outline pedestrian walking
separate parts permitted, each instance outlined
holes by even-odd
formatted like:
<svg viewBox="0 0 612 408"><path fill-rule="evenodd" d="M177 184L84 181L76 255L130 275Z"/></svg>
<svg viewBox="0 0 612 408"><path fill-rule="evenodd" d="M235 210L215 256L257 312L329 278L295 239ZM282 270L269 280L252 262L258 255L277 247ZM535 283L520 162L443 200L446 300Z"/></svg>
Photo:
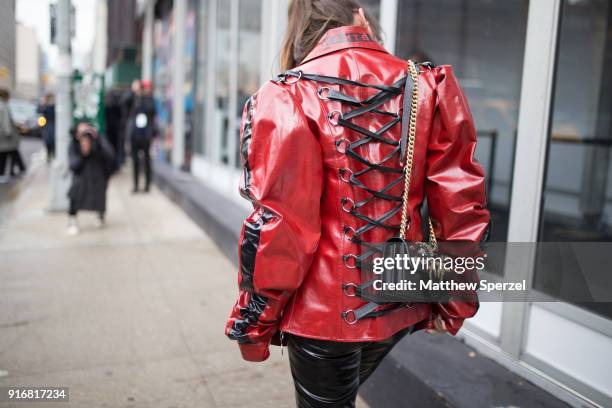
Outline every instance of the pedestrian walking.
<svg viewBox="0 0 612 408"><path fill-rule="evenodd" d="M226 335L238 343L244 360L261 362L269 357L269 344L287 344L298 407L354 407L358 389L367 380L387 353L402 337L417 330L456 334L465 319L473 316L478 308L477 298L464 298L445 303L378 303L363 296L369 282L362 282L360 264L376 253L367 245L402 238L409 242L424 242L423 221L419 211L425 197L429 204L433 240L479 242L487 236L490 216L486 208L484 172L474 158L476 132L466 100L451 67L402 60L388 53L381 44L378 25L356 0L292 0L289 6L287 31L281 53L281 65L285 72L263 86L245 105L241 132L242 176L240 190L243 197L253 202L254 210L244 223L239 244L239 296L226 325Z"/></svg>
<svg viewBox="0 0 612 408"><path fill-rule="evenodd" d="M44 96L42 104L39 109L39 113L44 117L45 123L42 129L42 135L45 145L47 153L47 161L50 162L54 158L55 152L55 106L53 94L48 93Z"/></svg>
<svg viewBox="0 0 612 408"><path fill-rule="evenodd" d="M139 192L139 183L141 170L144 166L145 183L144 191L149 192L152 173L150 150L151 143L155 135L155 119L156 115L155 104L152 94L152 85L150 81L144 80L137 86L132 86L133 91L127 101L130 111L128 122L128 126L130 137L131 154L133 163L133 193Z"/></svg>
<svg viewBox="0 0 612 408"><path fill-rule="evenodd" d="M106 93L104 109L105 111L105 131L108 140L112 146L115 153L116 171L123 165L124 153L124 133L122 127L123 121L123 107L122 102L123 92L119 89L115 88Z"/></svg>
<svg viewBox="0 0 612 408"><path fill-rule="evenodd" d="M5 89L0 89L0 177L4 178L7 161L9 165L9 175L13 177L18 174L14 172L16 166L19 170L19 174L23 174L26 169L23 160L19 151L19 137L12 120L9 106L10 92Z"/></svg>
<svg viewBox="0 0 612 408"><path fill-rule="evenodd" d="M95 211L98 215L96 225L99 229L105 225L106 199L106 194L109 178L114 169L114 153L110 144L104 137L99 135L93 126L84 122L80 122L70 131L73 136L69 150L69 164L73 176L71 186L68 193L69 201L69 210L68 235L75 235L79 233L79 227L76 214L81 210Z"/></svg>

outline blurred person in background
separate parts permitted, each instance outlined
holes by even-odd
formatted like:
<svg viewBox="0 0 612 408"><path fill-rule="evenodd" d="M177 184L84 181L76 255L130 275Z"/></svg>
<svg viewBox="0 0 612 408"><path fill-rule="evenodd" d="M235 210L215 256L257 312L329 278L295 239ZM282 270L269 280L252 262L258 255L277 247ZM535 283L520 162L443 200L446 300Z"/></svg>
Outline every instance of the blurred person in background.
<svg viewBox="0 0 612 408"><path fill-rule="evenodd" d="M129 107L128 126L130 140L131 154L133 162L133 192L137 193L139 190L140 175L143 164L145 179L144 191L149 192L152 173L150 153L150 149L151 143L155 135L155 115L156 117L155 103L152 94L152 83L147 80L142 80L139 84L132 87L132 93L127 103Z"/></svg>
<svg viewBox="0 0 612 408"><path fill-rule="evenodd" d="M53 159L55 152L55 106L53 94L49 93L43 97L42 103L39 109L39 113L45 118L45 124L42 129L42 135L45 145L47 153L47 161L49 162Z"/></svg>
<svg viewBox="0 0 612 408"><path fill-rule="evenodd" d="M124 133L122 127L124 122L123 115L123 92L119 89L113 89L106 93L105 102L105 129L108 140L113 147L115 153L116 169L117 170L123 165L124 157Z"/></svg>
<svg viewBox="0 0 612 408"><path fill-rule="evenodd" d="M9 106L8 102L9 98L9 92L1 87L0 90L0 178L6 182L5 173L6 162L9 155L16 143L16 133L11 120Z"/></svg>
<svg viewBox="0 0 612 408"><path fill-rule="evenodd" d="M9 175L12 177L16 175L14 167L18 167L21 176L25 171L25 167L19 149L19 135L13 123L10 112L9 105L10 94L8 90L1 88L0 91L0 177L4 178L7 158L9 162Z"/></svg>
<svg viewBox="0 0 612 408"><path fill-rule="evenodd" d="M72 139L69 151L69 163L73 176L72 183L68 193L69 201L69 210L68 235L76 235L80 232L77 217L78 210L94 211L98 213L96 225L99 229L105 225L106 199L106 194L109 178L115 168L114 153L110 144L103 136L98 135L97 131L90 123L81 122L71 129Z"/></svg>

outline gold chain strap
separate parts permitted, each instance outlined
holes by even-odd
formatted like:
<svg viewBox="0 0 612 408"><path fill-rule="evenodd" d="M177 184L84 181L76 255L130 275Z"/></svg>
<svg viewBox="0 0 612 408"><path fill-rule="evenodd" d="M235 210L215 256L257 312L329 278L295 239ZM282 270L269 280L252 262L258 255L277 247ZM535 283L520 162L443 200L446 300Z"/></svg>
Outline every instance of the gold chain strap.
<svg viewBox="0 0 612 408"><path fill-rule="evenodd" d="M409 59L409 73L414 84L411 98L410 111L409 134L407 144L406 163L404 169L404 178L405 176L404 191L402 201L401 221L400 230L400 238L405 239L408 221L408 202L414 151L416 135L416 125L418 109L418 72L415 63ZM428 218L429 230L429 239L430 243L434 248L438 245L431 220L431 218Z"/></svg>

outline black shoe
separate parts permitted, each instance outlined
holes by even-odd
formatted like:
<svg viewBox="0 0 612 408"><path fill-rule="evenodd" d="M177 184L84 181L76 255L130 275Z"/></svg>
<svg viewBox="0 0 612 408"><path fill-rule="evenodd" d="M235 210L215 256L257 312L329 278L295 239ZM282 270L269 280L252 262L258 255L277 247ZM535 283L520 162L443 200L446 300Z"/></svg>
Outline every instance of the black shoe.
<svg viewBox="0 0 612 408"><path fill-rule="evenodd" d="M133 194L137 194L139 191L140 190L136 187L134 187L131 192Z"/></svg>
<svg viewBox="0 0 612 408"><path fill-rule="evenodd" d="M150 191L150 189L148 185L147 187L145 187L144 191L145 193L149 193Z"/></svg>

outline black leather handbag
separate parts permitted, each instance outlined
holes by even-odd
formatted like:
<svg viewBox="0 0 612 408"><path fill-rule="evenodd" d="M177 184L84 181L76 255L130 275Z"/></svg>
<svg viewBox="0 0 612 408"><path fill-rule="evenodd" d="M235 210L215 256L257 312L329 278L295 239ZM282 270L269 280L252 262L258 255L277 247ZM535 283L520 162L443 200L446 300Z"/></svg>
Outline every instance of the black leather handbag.
<svg viewBox="0 0 612 408"><path fill-rule="evenodd" d="M404 96L404 107L402 117L402 138L400 142L400 156L404 166L404 191L402 199L401 222L399 236L392 238L381 246L382 257L386 259L424 259L419 264L413 263L411 268L407 268L403 261L401 266L395 263L393 267L385 267L383 272L373 274L373 279L380 281L375 285L371 279L370 284L364 292L363 297L378 303L406 303L438 301L445 294L423 288L421 282L434 281L440 281L444 271L436 267L434 262L424 262L436 256L437 242L431 220L428 217L429 235L429 242L411 242L406 240L406 234L408 223L408 201L413 163L418 107L418 69L415 62L408 60L411 81L406 81ZM390 283L397 287L404 284L404 289L388 289ZM385 289L380 289L381 285L387 285ZM372 273L370 267L368 273Z"/></svg>

